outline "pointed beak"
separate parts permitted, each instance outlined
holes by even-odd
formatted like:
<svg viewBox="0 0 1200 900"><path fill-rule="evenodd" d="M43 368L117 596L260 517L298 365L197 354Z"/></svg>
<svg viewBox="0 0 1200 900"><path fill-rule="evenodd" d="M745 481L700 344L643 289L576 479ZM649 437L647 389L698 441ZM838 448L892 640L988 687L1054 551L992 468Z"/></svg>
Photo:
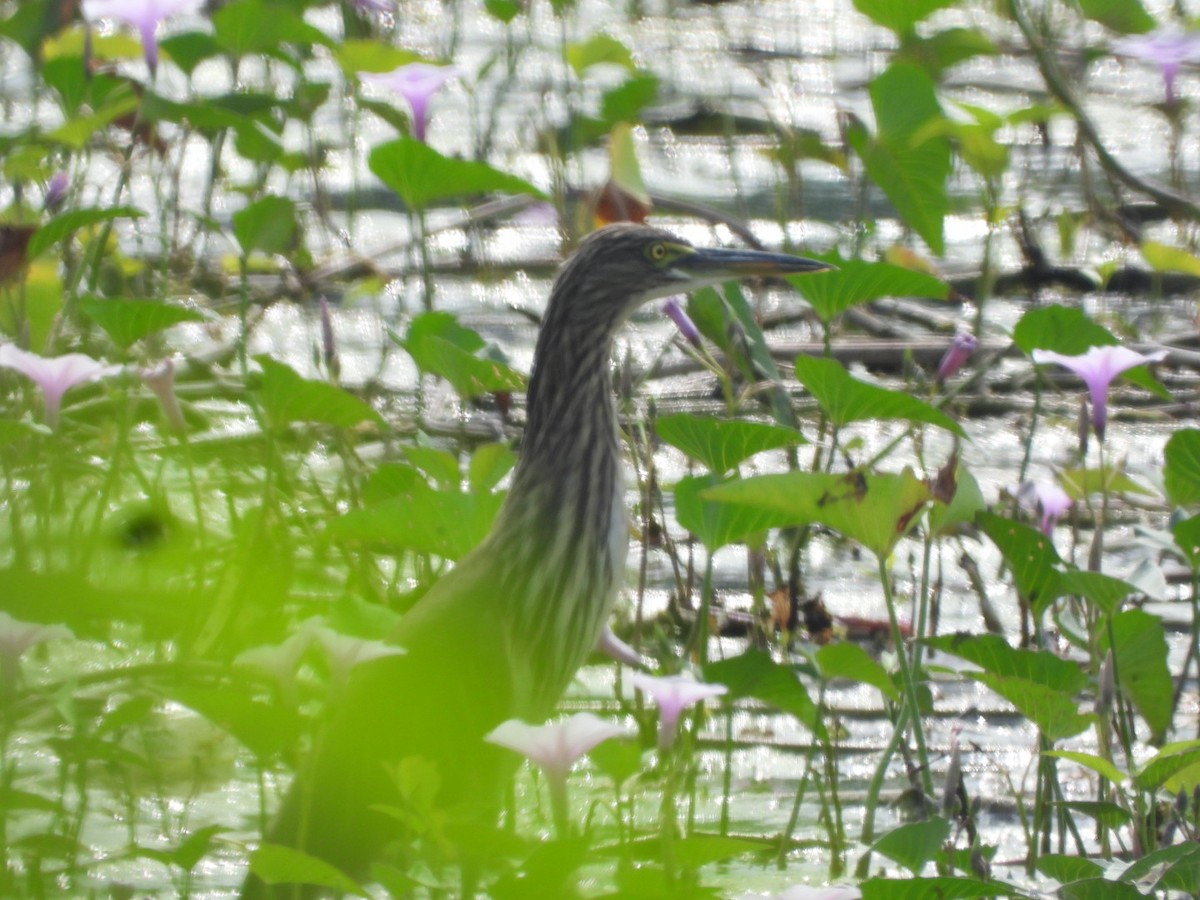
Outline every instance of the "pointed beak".
<svg viewBox="0 0 1200 900"><path fill-rule="evenodd" d="M783 254L738 249L696 248L695 252L680 257L673 266L685 280L708 284L751 277L796 275L834 269L833 265L813 259Z"/></svg>

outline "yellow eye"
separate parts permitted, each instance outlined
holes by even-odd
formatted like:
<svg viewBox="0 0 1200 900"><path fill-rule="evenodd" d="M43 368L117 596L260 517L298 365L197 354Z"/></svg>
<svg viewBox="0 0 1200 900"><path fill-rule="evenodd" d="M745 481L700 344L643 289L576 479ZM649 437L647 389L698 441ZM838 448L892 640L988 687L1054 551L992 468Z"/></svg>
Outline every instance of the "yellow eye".
<svg viewBox="0 0 1200 900"><path fill-rule="evenodd" d="M648 251L649 258L655 262L662 262L668 257L668 251L665 245L661 243L656 243L651 245Z"/></svg>

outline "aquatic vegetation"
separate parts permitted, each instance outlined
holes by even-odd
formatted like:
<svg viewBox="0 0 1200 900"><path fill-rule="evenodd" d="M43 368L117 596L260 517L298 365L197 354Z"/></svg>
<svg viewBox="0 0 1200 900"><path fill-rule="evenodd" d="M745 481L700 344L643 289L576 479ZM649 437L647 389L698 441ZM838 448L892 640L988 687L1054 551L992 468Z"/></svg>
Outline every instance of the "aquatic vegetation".
<svg viewBox="0 0 1200 900"><path fill-rule="evenodd" d="M704 289L633 321L616 371L633 528L627 596L554 719L500 725L481 749L509 759L515 774L496 828L467 828L440 796L437 760L395 759L385 816L405 826L369 879L385 894L452 896L472 881L489 896L916 898L1199 894L1200 428L1193 427L1199 205L1184 164L1195 153L1198 38L1168 4L1112 3L845 0L830 4L692 4L669 19L654 5L384 0L0 0L5 109L0 162L0 896L217 896L244 877L362 895L356 876L262 838L287 784L331 719L356 664L405 651L387 640L409 609L490 531L519 451L535 309L552 266L599 220L645 216L702 244L782 247L837 267L819 278ZM455 658L478 663L468 622ZM390 715L423 698L381 697Z"/></svg>

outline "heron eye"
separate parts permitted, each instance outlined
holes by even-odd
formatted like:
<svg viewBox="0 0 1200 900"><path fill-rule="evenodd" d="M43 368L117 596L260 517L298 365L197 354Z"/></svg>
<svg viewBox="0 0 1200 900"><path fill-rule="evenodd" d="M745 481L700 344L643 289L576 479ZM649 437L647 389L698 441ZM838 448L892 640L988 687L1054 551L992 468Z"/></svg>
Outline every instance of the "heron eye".
<svg viewBox="0 0 1200 900"><path fill-rule="evenodd" d="M661 243L656 243L651 245L648 251L649 258L655 262L662 262L668 257L668 251L665 245Z"/></svg>

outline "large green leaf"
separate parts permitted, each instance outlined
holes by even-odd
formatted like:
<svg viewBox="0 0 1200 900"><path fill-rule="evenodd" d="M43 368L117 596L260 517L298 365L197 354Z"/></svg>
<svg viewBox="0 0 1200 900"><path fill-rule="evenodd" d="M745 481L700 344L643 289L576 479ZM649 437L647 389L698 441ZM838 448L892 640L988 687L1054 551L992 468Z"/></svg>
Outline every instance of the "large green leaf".
<svg viewBox="0 0 1200 900"><path fill-rule="evenodd" d="M1090 727L1096 718L1091 713L1081 714L1073 696L1062 691L1028 679L1019 677L1003 677L985 673L970 675L1007 700L1023 715L1035 724L1044 737L1051 742L1075 736Z"/></svg>
<svg viewBox="0 0 1200 900"><path fill-rule="evenodd" d="M1085 16L1099 22L1109 28L1123 34L1148 32L1155 28L1157 23L1152 15L1147 11L1139 0L1079 0L1079 4Z"/></svg>
<svg viewBox="0 0 1200 900"><path fill-rule="evenodd" d="M1155 742L1160 742L1171 722L1174 686L1168 664L1168 650L1161 618L1140 609L1129 609L1113 615L1110 620L1113 637L1112 647L1120 686L1149 725Z"/></svg>
<svg viewBox="0 0 1200 900"><path fill-rule="evenodd" d="M1200 781L1200 740L1192 740L1172 744L1165 746L1142 766L1136 777L1136 781L1142 789L1153 791L1165 788L1173 793L1183 787L1189 794Z"/></svg>
<svg viewBox="0 0 1200 900"><path fill-rule="evenodd" d="M1081 355L1090 347L1117 344L1118 340L1110 332L1087 317L1079 308L1056 305L1032 308L1024 313L1013 329L1013 340L1020 349L1028 355L1036 349L1044 349L1067 355Z"/></svg>
<svg viewBox="0 0 1200 900"><path fill-rule="evenodd" d="M1163 473L1164 485L1167 495L1174 505L1184 506L1200 503L1200 429L1189 428L1176 431L1167 442L1164 452L1165 461Z"/></svg>
<svg viewBox="0 0 1200 900"><path fill-rule="evenodd" d="M1134 862L1122 872L1121 879L1131 884L1137 884L1153 877L1153 890L1156 896L1172 896L1179 893L1194 897L1200 894L1200 844L1194 841L1184 842L1152 850Z"/></svg>
<svg viewBox="0 0 1200 900"><path fill-rule="evenodd" d="M710 552L730 544L743 541L763 533L771 526L773 514L756 507L717 502L701 495L703 491L721 482L717 475L684 477L675 487L675 509L677 521L699 539Z"/></svg>
<svg viewBox="0 0 1200 900"><path fill-rule="evenodd" d="M305 48L316 46L334 47L336 43L319 29L305 22L290 4L274 3L263 0L239 0L239 2L224 4L212 14L214 37L217 44L233 56L238 57L259 53L268 54L280 59L279 46L286 43Z"/></svg>
<svg viewBox="0 0 1200 900"><path fill-rule="evenodd" d="M267 195L249 204L232 215L232 223L235 236L244 254L258 251L268 254L285 254L293 247L298 229L295 202L288 198L272 195Z"/></svg>
<svg viewBox="0 0 1200 900"><path fill-rule="evenodd" d="M1074 694L1085 688L1087 677L1082 668L1077 664L1048 651L1037 651L1014 648L1001 637L993 635L948 635L927 639L928 645L973 663L991 675L1026 679L1067 694Z"/></svg>
<svg viewBox="0 0 1200 900"><path fill-rule="evenodd" d="M348 429L365 421L383 422L381 417L369 404L339 387L322 381L305 379L288 366L265 355L254 357L262 369L259 399L264 411L272 424L278 427L295 422L314 422Z"/></svg>
<svg viewBox="0 0 1200 900"><path fill-rule="evenodd" d="M329 889L335 893L364 897L370 896L362 887L329 862L284 845L262 843L250 856L249 867L252 872L268 885L281 884L305 884Z"/></svg>
<svg viewBox="0 0 1200 900"><path fill-rule="evenodd" d="M73 210L59 214L38 228L31 237L26 249L26 257L31 260L59 241L82 229L104 222L120 218L139 218L145 214L141 210L127 206L104 208L87 208Z"/></svg>
<svg viewBox="0 0 1200 900"><path fill-rule="evenodd" d="M881 837L873 846L873 850L906 867L915 875L919 875L922 869L939 852L949 836L950 822L941 818L934 818L926 821L914 822L900 825Z"/></svg>
<svg viewBox="0 0 1200 900"><path fill-rule="evenodd" d="M422 372L446 379L461 397L469 398L490 392L524 390L525 377L504 363L478 355L486 344L476 332L459 324L452 314L441 312L427 312L414 318L401 345L412 357Z"/></svg>
<svg viewBox="0 0 1200 900"><path fill-rule="evenodd" d="M936 535L951 533L962 526L974 524L977 514L988 506L976 479L967 467L960 462L956 467L954 477L955 481L954 494L949 504L939 503L931 509L929 517L929 530Z"/></svg>
<svg viewBox="0 0 1200 900"><path fill-rule="evenodd" d="M775 425L697 415L689 413L680 413L659 418L654 425L660 438L703 464L711 473L721 475L732 470L742 462L757 453L805 443L805 439L794 430Z"/></svg>
<svg viewBox="0 0 1200 900"><path fill-rule="evenodd" d="M872 139L861 127L851 129L847 137L862 160L868 175L886 194L904 222L921 236L933 252L940 255L944 252L943 224L948 207L945 183L951 167L950 143L946 136L934 133L930 125L943 117L933 81L923 70L909 63L895 62L872 81L869 89L878 132Z"/></svg>
<svg viewBox="0 0 1200 900"><path fill-rule="evenodd" d="M147 336L183 322L194 321L204 321L205 315L198 310L158 301L130 299L108 299L89 297L80 302L79 308L82 313L100 325L118 347L126 350L135 342Z"/></svg>
<svg viewBox="0 0 1200 900"><path fill-rule="evenodd" d="M495 169L484 163L446 157L424 143L411 137L402 137L393 141L376 146L369 155L369 168L385 185L397 193L407 207L414 210L425 209L434 201L469 197L492 193L527 194L544 199L544 194L527 181Z"/></svg>
<svg viewBox="0 0 1200 900"><path fill-rule="evenodd" d="M1200 514L1174 524L1172 531L1175 542L1193 569L1200 568Z"/></svg>
<svg viewBox="0 0 1200 900"><path fill-rule="evenodd" d="M779 525L821 523L860 543L881 559L889 555L898 540L908 532L932 498L928 486L907 469L901 473L867 473L856 471L844 474L797 472L740 479L711 488L705 494L715 500L756 507L773 512Z"/></svg>
<svg viewBox="0 0 1200 900"><path fill-rule="evenodd" d="M899 34L904 34L913 30L916 24L938 10L956 4L959 0L854 0L854 7L873 21Z"/></svg>
<svg viewBox="0 0 1200 900"><path fill-rule="evenodd" d="M949 295L949 285L931 275L883 262L874 262L858 259L844 259L835 251L827 254L808 254L814 258L828 262L838 268L822 273L820 277L794 276L788 280L812 307L820 319L827 324L847 309L855 305L894 296L930 298L944 301Z"/></svg>
<svg viewBox="0 0 1200 900"><path fill-rule="evenodd" d="M975 878L940 876L890 879L881 877L873 877L861 883L862 900L971 900L988 897L1025 897L1024 893L1014 886L994 880L986 881Z"/></svg>
<svg viewBox="0 0 1200 900"><path fill-rule="evenodd" d="M935 407L909 393L869 384L852 377L838 360L802 355L795 359L795 377L803 384L835 426L842 427L852 422L872 420L899 420L933 425L965 438L964 430L955 421Z"/></svg>
<svg viewBox="0 0 1200 900"><path fill-rule="evenodd" d="M819 718L819 712L796 674L788 667L776 662L766 652L751 649L739 656L707 664L704 668L704 681L725 684L729 689L729 699L733 700L748 697L756 699L774 708L794 715L805 727L817 734L823 734L824 727Z"/></svg>
<svg viewBox="0 0 1200 900"><path fill-rule="evenodd" d="M1039 531L1021 523L987 512L981 512L978 517L978 524L1000 550L1011 569L1018 594L1028 602L1036 614L1040 615L1051 602L1061 594L1059 565L1061 560L1050 539Z"/></svg>
<svg viewBox="0 0 1200 900"><path fill-rule="evenodd" d="M1081 596L1095 604L1106 614L1115 610L1127 597L1140 593L1135 586L1124 580L1098 572L1079 570L1068 570L1060 573L1058 583L1059 594Z"/></svg>
<svg viewBox="0 0 1200 900"><path fill-rule="evenodd" d="M895 683L889 676L886 670L859 645L846 642L836 642L819 647L813 656L823 678L828 679L841 678L872 686L880 690L885 697L898 702L901 697Z"/></svg>
<svg viewBox="0 0 1200 900"><path fill-rule="evenodd" d="M459 559L478 544L487 534L503 500L502 493L470 493L451 490L436 490L423 481L414 481L397 494L367 506L352 510L330 522L326 533L336 539L359 541L393 550L410 550L447 559Z"/></svg>

